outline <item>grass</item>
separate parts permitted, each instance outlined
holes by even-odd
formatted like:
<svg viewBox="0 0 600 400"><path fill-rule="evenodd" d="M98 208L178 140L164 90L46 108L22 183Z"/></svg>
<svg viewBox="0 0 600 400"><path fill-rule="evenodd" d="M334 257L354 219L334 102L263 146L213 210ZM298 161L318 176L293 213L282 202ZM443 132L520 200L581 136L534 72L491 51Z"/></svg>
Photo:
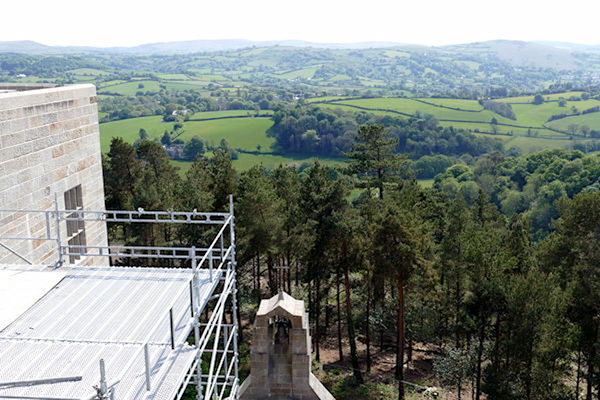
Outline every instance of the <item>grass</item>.
<svg viewBox="0 0 600 400"><path fill-rule="evenodd" d="M549 126L561 130L568 131L569 125L589 126L592 129L600 130L600 113L592 113L555 120L546 124Z"/></svg>
<svg viewBox="0 0 600 400"><path fill-rule="evenodd" d="M231 116L251 116L255 114L254 110L226 110L222 111L211 111L196 113L189 118L193 119L216 118L226 117ZM261 110L260 113L262 115L272 115L274 111L270 110Z"/></svg>
<svg viewBox="0 0 600 400"><path fill-rule="evenodd" d="M423 98L419 100L422 100L431 103L436 104L447 107L458 108L462 110L470 110L477 111L484 110L477 100L456 99L438 98Z"/></svg>
<svg viewBox="0 0 600 400"><path fill-rule="evenodd" d="M426 104L405 98L372 98L370 99L347 100L339 102L342 104L351 105L373 109L384 109L398 111L404 113L413 115L417 112L433 115L439 120L459 120L480 122L489 121L494 117L498 122L509 123L514 123L514 121L500 116L490 111L486 110L477 113L452 110L438 107Z"/></svg>
<svg viewBox="0 0 600 400"><path fill-rule="evenodd" d="M505 148L516 147L520 149L524 153L530 153L542 150L560 148L567 149L571 149L575 141L569 140L558 140L530 137L518 137L514 136L505 140L504 144Z"/></svg>
<svg viewBox="0 0 600 400"><path fill-rule="evenodd" d="M313 67L309 67L297 70L290 71L285 73L274 75L283 79L295 79L299 78L306 79L312 78L319 67L318 65Z"/></svg>
<svg viewBox="0 0 600 400"><path fill-rule="evenodd" d="M239 171L244 171L249 169L256 165L261 165L269 169L276 168L280 165L293 165L300 166L304 164L313 164L316 159L322 164L332 166L338 166L343 164L343 158L325 158L303 155L288 155L254 154L240 153L238 159L233 161L233 167ZM179 168L180 175L184 176L191 166L193 162L175 160L171 160L171 163ZM210 157L210 154L205 155Z"/></svg>
<svg viewBox="0 0 600 400"><path fill-rule="evenodd" d="M221 139L226 139L230 147L242 149L250 151L257 151L257 145L261 146L260 152L267 152L271 151L271 147L275 142L275 138L267 136L267 130L271 127L273 123L270 119L262 118L242 118L238 119L230 119L207 121L189 121L184 124L184 132L179 138L186 141L195 136L199 136L214 146L218 146Z"/></svg>
<svg viewBox="0 0 600 400"><path fill-rule="evenodd" d="M233 161L234 168L241 171L249 169L255 165L262 165L268 168L277 168L280 164L285 165L293 164L299 166L303 164L313 164L316 159L322 164L330 166L339 166L343 164L343 158L323 157L318 157L306 155L296 155L292 154L288 155L256 154L239 153L239 158Z"/></svg>
<svg viewBox="0 0 600 400"><path fill-rule="evenodd" d="M261 152L269 152L276 139L267 136L267 131L272 125L272 120L265 118L241 118L237 119L228 119L204 121L188 121L184 123L183 133L179 138L185 141L190 139L194 136L198 136L206 140L209 144L218 145L221 139L226 139L232 148L239 148L250 151L257 151L257 145L261 145ZM161 116L148 116L105 123L100 125L100 137L102 152L108 152L112 137L122 137L126 142L133 143L139 138L138 133L141 128L145 129L151 139L160 139L165 130L172 131L174 123L164 123ZM220 115L214 112L209 113L197 113L193 118L201 118L203 114L207 117L214 117ZM229 115L236 112L227 111L222 113Z"/></svg>
<svg viewBox="0 0 600 400"><path fill-rule="evenodd" d="M547 121L550 116L561 113L570 113L570 107L559 107L558 102L553 102L549 103L547 102L539 105L527 104L512 104L512 108L515 113L520 124L530 126L541 126Z"/></svg>
<svg viewBox="0 0 600 400"><path fill-rule="evenodd" d="M579 91L572 91L570 92L566 92L553 94L549 94L543 95L544 100L557 100L561 98L567 99L570 97L575 96L579 97L583 92ZM528 95L527 96L523 96L509 97L496 100L498 101L512 103L530 103L533 101L534 95Z"/></svg>
<svg viewBox="0 0 600 400"><path fill-rule="evenodd" d="M394 399L398 398L398 390L396 381L392 379L385 380L375 379L365 375L365 382L359 385L348 370L337 369L333 369L326 372L317 370L313 371L317 377L337 400L371 400ZM423 394L416 392L411 386L405 385L405 400L419 400L432 399Z"/></svg>
<svg viewBox="0 0 600 400"><path fill-rule="evenodd" d="M361 111L361 110L341 104L337 103L323 103L317 105L322 108L326 108L335 110L336 109L340 109L346 111L350 111L354 112ZM397 117L403 117L402 115L392 112L383 111L375 110L371 110L367 112L369 112L376 115L387 115Z"/></svg>

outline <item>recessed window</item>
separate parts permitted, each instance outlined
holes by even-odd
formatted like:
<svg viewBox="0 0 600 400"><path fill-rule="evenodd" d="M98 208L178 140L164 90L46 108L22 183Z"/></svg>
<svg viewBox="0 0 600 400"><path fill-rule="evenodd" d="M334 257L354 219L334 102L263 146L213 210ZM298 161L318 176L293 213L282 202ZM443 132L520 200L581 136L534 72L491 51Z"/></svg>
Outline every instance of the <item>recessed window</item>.
<svg viewBox="0 0 600 400"><path fill-rule="evenodd" d="M69 249L69 253L84 253L86 249L77 247L70 247L73 246L85 246L86 244L85 228L84 221L67 221L67 230ZM66 210L83 210L82 188L81 185L77 185L64 193L65 207ZM80 255L70 255L70 263L74 263L75 261L80 259ZM67 218L73 218L77 217L77 213L70 213Z"/></svg>

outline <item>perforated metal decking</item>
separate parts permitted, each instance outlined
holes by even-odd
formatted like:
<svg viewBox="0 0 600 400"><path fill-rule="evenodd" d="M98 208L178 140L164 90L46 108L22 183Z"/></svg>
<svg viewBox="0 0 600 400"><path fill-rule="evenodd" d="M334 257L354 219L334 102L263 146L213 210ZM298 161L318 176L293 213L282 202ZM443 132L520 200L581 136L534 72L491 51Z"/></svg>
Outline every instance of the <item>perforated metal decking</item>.
<svg viewBox="0 0 600 400"><path fill-rule="evenodd" d="M63 400L69 399L86 400L105 398L124 399L180 399L187 385L194 384L200 394L199 399L235 399L238 387L237 321L235 317L235 241L232 205L229 213L180 213L89 211L29 211L48 213L47 221L55 220L57 225L69 218L80 220L114 220L122 217L130 222L151 223L197 223L221 225L209 248L105 247L83 247L74 249L60 233L47 239L57 241L61 259L53 266L19 265L1 265L0 270L43 274L49 271L60 271L66 275L36 302L0 332L0 398ZM74 250L83 257L120 254L140 258L167 258L184 260L190 268L97 267L65 265L64 261ZM79 376L82 380L24 386L20 382ZM104 363L106 374L103 383L99 367L100 359ZM230 322L225 316L231 313Z"/></svg>

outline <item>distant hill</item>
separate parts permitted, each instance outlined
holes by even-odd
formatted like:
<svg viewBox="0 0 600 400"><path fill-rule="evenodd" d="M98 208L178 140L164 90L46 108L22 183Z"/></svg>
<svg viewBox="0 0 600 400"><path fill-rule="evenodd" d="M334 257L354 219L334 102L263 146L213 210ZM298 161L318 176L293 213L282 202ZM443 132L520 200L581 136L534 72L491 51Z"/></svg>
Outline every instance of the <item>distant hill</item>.
<svg viewBox="0 0 600 400"><path fill-rule="evenodd" d="M17 53L34 55L83 54L111 54L144 56L149 55L171 55L225 51L230 52L253 47L291 49L308 49L321 50L325 49L340 50L348 49L352 50L369 51L369 49L386 49L419 53L426 57L438 57L444 54L453 57L466 57L480 63L501 62L516 67L552 69L556 71L589 69L590 63L596 63L600 52L600 45L593 46L559 42L533 42L498 40L434 47L392 42L321 43L295 40L254 41L238 39L224 39L222 40L199 40L151 43L130 47L49 46L32 41L22 41L0 42L0 53Z"/></svg>
<svg viewBox="0 0 600 400"><path fill-rule="evenodd" d="M346 43L322 43L294 40L254 41L239 39L224 39L222 40L197 40L151 43L130 47L94 47L72 46L49 46L32 41L18 41L0 42L0 52L7 52L31 54L63 54L86 53L113 53L142 55L143 54L176 54L234 50L256 46L261 47L283 46L288 47L303 47L341 49L357 49L382 48L400 46L405 44L394 42L368 42Z"/></svg>
<svg viewBox="0 0 600 400"><path fill-rule="evenodd" d="M553 41L533 41L533 43L537 43L543 45L575 51L586 52L600 52L600 43L593 45L573 43L569 42Z"/></svg>
<svg viewBox="0 0 600 400"><path fill-rule="evenodd" d="M449 46L445 46L444 48L455 51L462 51L467 54L472 53L486 53L490 56L493 56L514 66L545 68L549 68L559 70L573 70L581 68L581 63L574 55L570 49L560 48L532 42L500 40L493 40L495 41L480 42Z"/></svg>

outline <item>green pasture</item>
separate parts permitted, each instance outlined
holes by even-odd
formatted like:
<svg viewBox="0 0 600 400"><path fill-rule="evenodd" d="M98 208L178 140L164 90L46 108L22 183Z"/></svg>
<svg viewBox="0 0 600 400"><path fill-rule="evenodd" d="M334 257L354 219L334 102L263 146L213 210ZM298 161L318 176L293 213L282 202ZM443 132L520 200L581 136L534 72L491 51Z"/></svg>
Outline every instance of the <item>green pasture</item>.
<svg viewBox="0 0 600 400"><path fill-rule="evenodd" d="M463 110L480 111L484 109L477 100L456 99L444 98L421 98L420 100L446 107L457 108Z"/></svg>
<svg viewBox="0 0 600 400"><path fill-rule="evenodd" d="M319 97L315 97L306 99L306 102L311 103L317 102L332 101L343 100L347 98L348 97L336 96L321 96Z"/></svg>
<svg viewBox="0 0 600 400"><path fill-rule="evenodd" d="M313 164L317 159L320 163L331 166L339 166L343 164L343 158L318 157L303 155L288 155L284 156L280 155L262 154L255 154L239 153L239 156L237 160L233 160L233 167L239 171L245 171L256 165L261 165L267 168L275 168L281 165L294 165L299 167L304 164ZM179 168L179 172L183 177L193 162L172 160L171 163Z"/></svg>
<svg viewBox="0 0 600 400"><path fill-rule="evenodd" d="M487 122L494 118L499 122L512 124L516 123L514 121L487 110L477 113L453 110L422 103L408 98L372 98L368 99L348 100L339 102L342 104L358 106L373 109L382 109L393 110L413 115L418 112L435 116L439 120L443 120L447 119L480 122Z"/></svg>
<svg viewBox="0 0 600 400"><path fill-rule="evenodd" d="M574 116L552 121L546 124L552 128L559 129L564 131L568 131L570 125L587 126L591 129L600 130L600 112L590 113L582 115Z"/></svg>
<svg viewBox="0 0 600 400"><path fill-rule="evenodd" d="M186 80L190 78L187 75L183 74L155 74L158 78L166 80Z"/></svg>
<svg viewBox="0 0 600 400"><path fill-rule="evenodd" d="M230 147L253 151L257 151L257 145L261 146L261 153L270 152L275 139L267 135L267 131L272 125L272 121L267 118L238 118L203 121L188 121L184 123L183 133L178 138L186 141L197 135L212 145L218 146L222 139L226 139ZM139 132L141 128L145 129L151 139L160 139L165 130L171 131L174 124L162 122L162 116L148 116L104 123L100 125L100 135L102 152L107 152L110 146L110 142L113 137L121 137L129 143L135 142L139 137ZM206 118L212 118L217 113L198 113L193 116L198 118L204 114L213 116ZM224 112L228 115L232 112Z"/></svg>
<svg viewBox="0 0 600 400"><path fill-rule="evenodd" d="M566 139L561 140L531 137L514 136L505 140L504 143L505 148L516 147L520 149L523 154L549 149L557 149L555 148L569 149L573 148L574 141Z"/></svg>
<svg viewBox="0 0 600 400"><path fill-rule="evenodd" d="M124 80L111 80L109 81L105 81L100 84L97 89L99 90L106 87L110 87L124 83L128 82Z"/></svg>
<svg viewBox="0 0 600 400"><path fill-rule="evenodd" d="M480 132L493 132L493 126L489 123L480 123L458 122L439 121L439 125L446 127L451 126L458 129L464 129L473 132L477 130ZM529 135L529 128L523 127L514 127L512 126L496 125L497 133L518 135L525 136ZM531 129L531 136L541 135L542 136L564 136L563 134L544 128L542 129Z"/></svg>
<svg viewBox="0 0 600 400"><path fill-rule="evenodd" d="M317 70L321 66L312 66L314 67L309 67L301 69L291 71L279 74L274 75L278 77L284 79L299 79L297 78L307 79L312 78Z"/></svg>
<svg viewBox="0 0 600 400"><path fill-rule="evenodd" d="M585 92L579 91L570 91L572 92L567 92L551 94L546 94L542 95L544 100L548 100L553 101L563 98L568 100L569 97L576 96L580 96ZM496 99L496 101L511 103L530 103L533 101L534 95L527 95L528 96L505 97L507 98Z"/></svg>
<svg viewBox="0 0 600 400"><path fill-rule="evenodd" d="M190 118L192 120L198 119L215 118L219 118L233 116L254 116L255 112L254 110L225 110L223 111L209 111L196 113L191 115ZM260 115L272 115L274 111L270 110L260 110Z"/></svg>
<svg viewBox="0 0 600 400"><path fill-rule="evenodd" d="M98 90L99 93L114 93L127 96L134 96L138 91L145 92L149 91L154 92L160 91L160 84L158 81L146 80L141 80L143 81L126 82L109 85L102 85ZM140 83L144 87L139 88Z"/></svg>
<svg viewBox="0 0 600 400"><path fill-rule="evenodd" d="M397 113L387 111L371 110L361 110L354 107L349 107L349 106L337 103L322 103L316 105L321 108L325 108L333 110L340 109L338 110L357 112L361 111L365 111L377 115L387 115L402 118L406 117L402 115Z"/></svg>
<svg viewBox="0 0 600 400"><path fill-rule="evenodd" d="M539 105L529 104L512 104L511 106L517 117L518 123L527 126L542 126L552 115L562 113L570 113L570 107L559 107L558 102L547 102Z"/></svg>

